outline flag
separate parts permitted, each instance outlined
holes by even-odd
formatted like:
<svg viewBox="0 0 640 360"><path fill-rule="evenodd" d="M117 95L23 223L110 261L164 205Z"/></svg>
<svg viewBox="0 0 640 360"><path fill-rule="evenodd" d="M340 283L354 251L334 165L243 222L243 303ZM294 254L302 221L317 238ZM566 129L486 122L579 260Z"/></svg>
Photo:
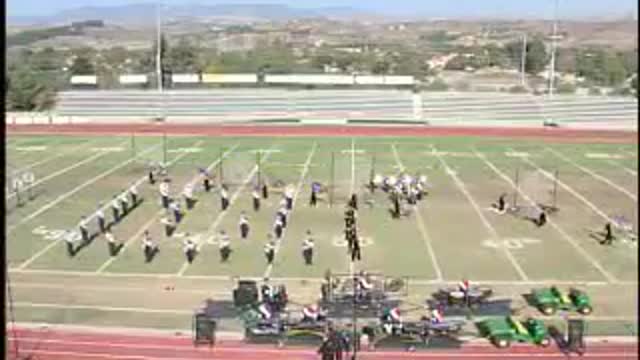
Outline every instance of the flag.
<svg viewBox="0 0 640 360"><path fill-rule="evenodd" d="M461 291L466 292L469 290L469 281L467 280L463 280L459 283L459 287Z"/></svg>
<svg viewBox="0 0 640 360"><path fill-rule="evenodd" d="M441 311L437 309L435 309L432 311L432 315L431 319L432 323L437 324L441 323L443 320L443 316Z"/></svg>

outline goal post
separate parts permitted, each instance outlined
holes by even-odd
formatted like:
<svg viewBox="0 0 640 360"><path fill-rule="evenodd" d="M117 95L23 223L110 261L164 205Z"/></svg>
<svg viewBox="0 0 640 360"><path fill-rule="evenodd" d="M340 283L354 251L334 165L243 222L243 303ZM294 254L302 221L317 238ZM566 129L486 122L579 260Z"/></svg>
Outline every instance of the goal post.
<svg viewBox="0 0 640 360"><path fill-rule="evenodd" d="M520 194L524 195L535 203L535 205L543 209L554 211L558 211L558 181L560 174L559 169L547 170L518 166L515 170L515 187L513 197L514 208L521 206L532 206L527 199L522 199Z"/></svg>

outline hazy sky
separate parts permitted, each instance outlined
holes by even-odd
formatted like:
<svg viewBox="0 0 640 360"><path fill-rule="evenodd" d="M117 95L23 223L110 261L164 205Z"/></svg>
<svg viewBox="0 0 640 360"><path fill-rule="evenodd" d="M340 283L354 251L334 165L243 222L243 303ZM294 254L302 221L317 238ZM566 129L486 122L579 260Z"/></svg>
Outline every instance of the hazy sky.
<svg viewBox="0 0 640 360"><path fill-rule="evenodd" d="M553 13L553 0L359 0L320 0L310 1L288 0L161 0L167 5L196 3L205 5L222 3L231 4L281 3L297 7L349 6L361 9L377 11L383 14L404 15L417 15L435 17L501 16L531 18L550 18ZM80 0L7 0L7 11L9 16L28 16L49 15L61 10L84 6L108 6L138 3L152 3L156 1L132 0L110 0L102 1ZM638 12L637 0L560 0L559 13L561 17L587 17L619 15L624 15Z"/></svg>

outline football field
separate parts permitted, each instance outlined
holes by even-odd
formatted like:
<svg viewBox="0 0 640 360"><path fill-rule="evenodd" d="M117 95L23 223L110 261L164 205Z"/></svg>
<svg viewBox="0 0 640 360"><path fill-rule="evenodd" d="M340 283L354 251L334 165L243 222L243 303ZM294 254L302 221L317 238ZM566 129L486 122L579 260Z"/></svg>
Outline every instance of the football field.
<svg viewBox="0 0 640 360"><path fill-rule="evenodd" d="M327 137L107 136L11 135L6 140L7 166L5 176L8 186L24 172L33 172L36 182L30 191L6 192L6 249L16 322L180 329L189 329L192 311L206 298L229 302L237 278L271 279L273 283L286 283L293 302L306 303L319 298L319 286L326 272L346 274L361 270L409 279L408 302L420 303L437 287L464 279L494 287L499 294L513 298L516 306L531 288L553 285L582 288L594 298L591 332L623 334L636 329L638 292L637 243L620 237L612 246L600 245L598 234L607 222L623 220L637 232L638 144L566 143L467 137ZM69 257L64 238L67 230L77 231L79 220L104 205L107 221L111 221L111 199L137 182L142 201L111 229L123 246L117 256L110 257L104 235L97 234L91 243ZM428 195L399 220L391 218L389 196L380 190L371 193L367 186L373 174L398 176L403 173L428 176ZM165 237L158 185L150 185L146 178L151 163L167 163L172 195L182 202L182 190L187 183L196 185L197 204L187 211L172 238ZM272 266L266 262L263 250L282 197L282 185L295 188L295 202ZM343 214L348 197L355 192L359 200L358 222L363 259L352 267L345 247ZM505 192L508 204L517 204L523 213L537 203L558 207L544 227L510 214L500 215L487 209ZM207 193L202 190L200 172L204 169L228 186L231 205L227 211L221 211L218 187ZM316 241L314 265L306 266L301 255L302 242L308 229ZM142 235L147 229L161 250L150 263L143 261ZM253 211L251 192L259 181L270 185L270 193L258 212ZM227 264L220 261L217 235L222 229L230 234L232 253ZM182 244L187 235L198 243L199 252L192 264L186 262ZM252 228L248 240L239 238L238 222L242 211L247 213ZM308 205L313 181L323 185L318 207ZM540 314L522 305L524 313ZM232 320L222 327L235 328Z"/></svg>

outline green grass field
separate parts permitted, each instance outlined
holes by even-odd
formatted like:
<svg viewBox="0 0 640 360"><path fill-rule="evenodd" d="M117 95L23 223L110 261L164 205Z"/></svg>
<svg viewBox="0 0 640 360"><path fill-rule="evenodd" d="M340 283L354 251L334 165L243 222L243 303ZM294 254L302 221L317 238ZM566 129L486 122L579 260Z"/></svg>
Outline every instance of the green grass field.
<svg viewBox="0 0 640 360"><path fill-rule="evenodd" d="M533 287L557 283L566 288L577 283L594 295L596 321L634 323L637 316L637 243L620 241L611 247L603 246L590 236L589 230L602 230L607 217L626 216L637 230L637 145L603 144L560 144L520 140L456 138L299 138L175 137L147 137L50 136L16 135L6 139L7 165L5 180L26 167L36 175L35 198L16 208L16 196L7 198L7 257L12 283L17 321L188 329L190 312L205 298L229 299L235 277L268 277L288 284L292 298L304 303L319 296L318 283L327 270L343 274L352 271L342 240L344 203L352 192L360 194L359 228L366 239L362 260L355 268L410 278L410 300L422 301L435 286L464 278L494 286L498 292L515 298ZM165 160L171 164L172 193L179 196L185 183L197 179L197 167L211 167L214 174L222 173L233 203L228 211L221 213L218 193L197 192L199 202L186 216L176 232L189 233L199 239L201 250L193 264L186 264L180 238L164 238L157 187L144 182L138 189L145 201L113 229L115 237L126 244L118 257L110 258L102 235L70 259L59 232L76 227L81 216L93 213L101 201L108 203L113 195L146 176L149 162ZM373 167L378 174L426 174L432 186L429 194L409 218L391 220L388 201L381 191L371 195L365 187ZM273 267L267 266L262 252L281 196L274 190L257 214L251 208L251 189L258 175L272 184L279 179L300 189ZM502 193L513 194L516 177L520 187L517 204L552 201L554 171L558 171L556 199L559 210L542 229L508 215L498 215L486 209ZM325 200L316 209L308 206L310 183L333 184L333 207ZM215 235L222 228L231 234L233 254L228 264L220 263ZM161 250L151 264L144 263L140 235L148 228ZM302 239L309 228L316 238L315 265L305 267L301 254ZM248 213L251 223L250 239L240 241L237 226L241 210ZM168 283L176 287L172 292L164 290Z"/></svg>

